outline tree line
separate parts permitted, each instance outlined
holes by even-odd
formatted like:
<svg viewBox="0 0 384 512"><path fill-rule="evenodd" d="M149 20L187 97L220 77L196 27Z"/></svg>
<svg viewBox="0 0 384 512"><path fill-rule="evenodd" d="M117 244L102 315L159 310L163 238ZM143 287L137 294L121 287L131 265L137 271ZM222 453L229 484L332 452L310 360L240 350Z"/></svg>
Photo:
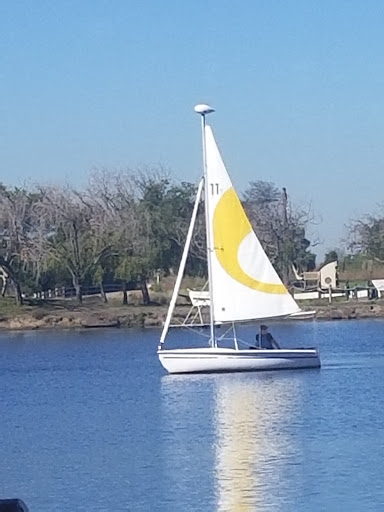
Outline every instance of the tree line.
<svg viewBox="0 0 384 512"><path fill-rule="evenodd" d="M127 289L132 283L142 291L144 304L150 301L147 283L156 273L170 274L177 270L184 244L197 188L193 183L175 181L161 169L146 171L99 171L92 174L86 187L36 185L32 187L10 187L0 184L0 271L3 278L2 296L8 293L7 287L13 289L17 304L22 304L23 296L39 290L46 290L64 286L74 286L77 301L82 302L84 286L99 285L102 297L107 300L104 288L106 283L119 283L123 292L123 302L127 304ZM292 263L301 271L314 269L316 256L310 251L311 243L306 234L311 219L310 212L293 206L284 189L279 190L275 184L262 181L250 182L242 197L243 203L259 239L283 280L288 283ZM206 276L206 257L204 207L200 206L186 271L189 276Z"/></svg>

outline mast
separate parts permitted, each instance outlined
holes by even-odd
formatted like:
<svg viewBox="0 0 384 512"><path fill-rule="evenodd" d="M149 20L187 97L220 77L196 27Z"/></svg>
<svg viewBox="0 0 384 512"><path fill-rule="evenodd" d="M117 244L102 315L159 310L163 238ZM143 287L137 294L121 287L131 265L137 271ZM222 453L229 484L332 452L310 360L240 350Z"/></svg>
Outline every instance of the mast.
<svg viewBox="0 0 384 512"><path fill-rule="evenodd" d="M195 112L201 115L202 139L203 160L204 176L204 193L206 234L207 254L208 275L209 287L209 295L210 299L209 303L210 313L210 343L212 347L217 346L215 336L214 316L213 299L212 268L211 254L214 249L211 245L211 228L209 219L208 198L209 200L208 194L209 192L208 187L207 170L206 147L205 127L206 125L205 116L210 113L214 112L213 108L205 104L195 105Z"/></svg>

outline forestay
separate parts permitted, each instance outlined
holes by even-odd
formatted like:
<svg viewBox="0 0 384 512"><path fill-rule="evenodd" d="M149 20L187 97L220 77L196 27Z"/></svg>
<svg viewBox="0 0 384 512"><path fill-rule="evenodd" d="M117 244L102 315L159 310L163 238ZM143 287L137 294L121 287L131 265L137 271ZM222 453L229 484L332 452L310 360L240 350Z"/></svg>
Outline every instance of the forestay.
<svg viewBox="0 0 384 512"><path fill-rule="evenodd" d="M217 146L210 126L205 126L208 199L208 221L210 225L210 244L208 255L211 259L213 302L213 315L215 322L231 322L284 316L297 312L299 308L285 287L271 264L253 230L240 201L233 187Z"/></svg>

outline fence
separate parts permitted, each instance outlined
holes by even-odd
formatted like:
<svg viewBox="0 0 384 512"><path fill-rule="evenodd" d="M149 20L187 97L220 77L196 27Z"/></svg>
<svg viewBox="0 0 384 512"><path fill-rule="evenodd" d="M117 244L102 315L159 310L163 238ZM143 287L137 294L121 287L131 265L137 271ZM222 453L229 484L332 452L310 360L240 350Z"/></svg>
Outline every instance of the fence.
<svg viewBox="0 0 384 512"><path fill-rule="evenodd" d="M35 292L31 295L35 299L45 299L66 298L70 298L76 296L76 292L74 287L66 287L56 287L53 289L49 289ZM98 295L101 293L101 289L100 285L96 286L88 286L82 287L82 292L83 296L87 296ZM105 293L118 292L123 290L123 283L118 284L116 283L114 284L107 284L103 286ZM138 290L138 283L131 282L126 285L126 291Z"/></svg>
<svg viewBox="0 0 384 512"><path fill-rule="evenodd" d="M373 300L381 297L381 291L384 291L384 290L379 290L375 287L356 287L352 288L341 288L319 289L302 292L294 292L293 295L294 299L299 301L304 300L316 300L326 298L331 302L334 298L344 297L347 300L353 300L364 299Z"/></svg>

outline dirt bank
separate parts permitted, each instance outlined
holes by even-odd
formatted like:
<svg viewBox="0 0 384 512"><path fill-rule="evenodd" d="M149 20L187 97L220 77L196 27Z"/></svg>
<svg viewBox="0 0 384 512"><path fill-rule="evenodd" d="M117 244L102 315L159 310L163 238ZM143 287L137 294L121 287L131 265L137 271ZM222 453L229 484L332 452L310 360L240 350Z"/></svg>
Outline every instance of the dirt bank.
<svg viewBox="0 0 384 512"><path fill-rule="evenodd" d="M166 306L157 305L145 306L113 306L97 304L91 304L79 307L66 305L60 307L46 305L40 306L27 307L23 309L0 313L0 330L63 329L77 329L119 327L128 328L161 327L165 319L167 310ZM307 306L303 310L316 310L316 320L337 320L367 318L384 318L384 301L372 302L322 304ZM189 306L178 306L173 319L173 323L181 323L189 310Z"/></svg>
<svg viewBox="0 0 384 512"><path fill-rule="evenodd" d="M87 306L55 309L43 307L25 308L19 311L15 311L0 314L0 330L23 330L46 329L79 329L96 328L119 327L129 328L158 327L162 326L167 310L166 306L130 306L120 307L87 305ZM187 313L189 308L180 307L175 314L175 322L181 322Z"/></svg>

